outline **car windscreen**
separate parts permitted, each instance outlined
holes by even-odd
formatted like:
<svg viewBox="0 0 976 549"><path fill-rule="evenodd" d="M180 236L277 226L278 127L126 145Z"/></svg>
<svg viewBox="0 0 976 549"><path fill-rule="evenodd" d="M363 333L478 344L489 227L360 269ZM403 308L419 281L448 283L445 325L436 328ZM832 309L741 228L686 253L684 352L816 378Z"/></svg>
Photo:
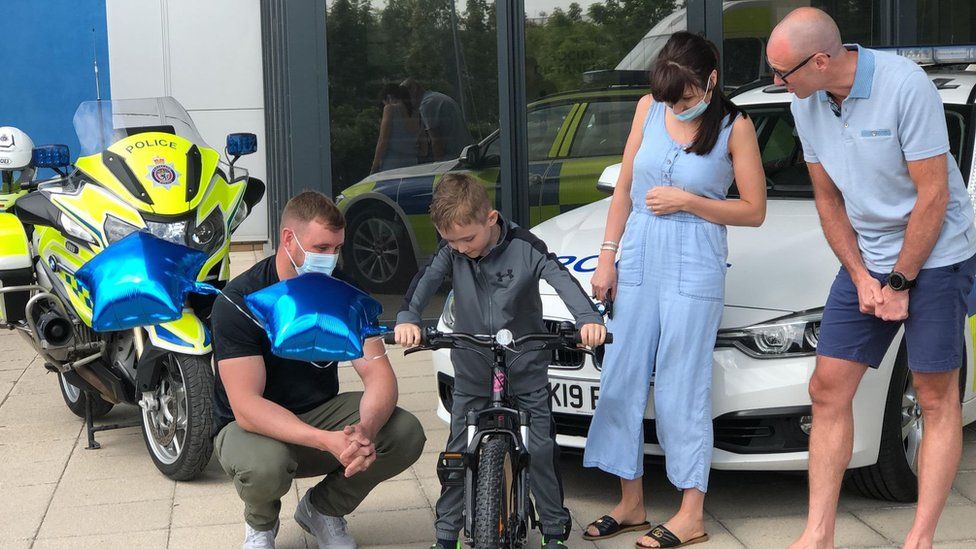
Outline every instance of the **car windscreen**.
<svg viewBox="0 0 976 549"><path fill-rule="evenodd" d="M803 157L802 147L796 132L794 121L788 104L773 106L745 107L753 121L756 129L767 186L767 197L772 198L814 198L810 178ZM945 109L950 151L961 168L963 159L962 149L967 133L971 131L972 115L971 107L959 105L945 105ZM729 193L730 197L739 196L734 184ZM968 173L964 168L962 173Z"/></svg>

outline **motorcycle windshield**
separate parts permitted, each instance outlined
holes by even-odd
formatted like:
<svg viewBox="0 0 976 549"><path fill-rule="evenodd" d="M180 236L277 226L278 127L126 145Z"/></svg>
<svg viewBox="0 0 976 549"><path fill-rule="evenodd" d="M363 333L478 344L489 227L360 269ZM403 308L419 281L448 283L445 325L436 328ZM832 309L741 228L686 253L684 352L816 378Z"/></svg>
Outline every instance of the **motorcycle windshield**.
<svg viewBox="0 0 976 549"><path fill-rule="evenodd" d="M80 145L80 156L87 156L99 153L121 139L141 133L152 132L160 132L180 136L200 146L207 146L197 130L190 116L178 101L171 97L157 97L153 98L81 102L74 116L73 123Z"/></svg>

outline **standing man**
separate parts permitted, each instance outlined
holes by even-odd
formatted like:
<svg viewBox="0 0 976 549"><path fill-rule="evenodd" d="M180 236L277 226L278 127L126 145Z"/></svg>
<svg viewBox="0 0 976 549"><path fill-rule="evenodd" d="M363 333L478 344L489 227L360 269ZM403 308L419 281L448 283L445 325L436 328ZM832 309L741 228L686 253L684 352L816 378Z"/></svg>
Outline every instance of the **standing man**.
<svg viewBox="0 0 976 549"><path fill-rule="evenodd" d="M421 161L439 161L459 158L462 149L473 142L459 105L454 99L442 93L428 90L414 78L408 78L400 84L409 91L412 104L418 107L423 128L429 138L429 157Z"/></svg>
<svg viewBox="0 0 976 549"><path fill-rule="evenodd" d="M245 549L272 549L279 526L280 499L289 491L294 477L325 476L302 497L295 515L297 524L316 538L318 549L354 549L358 546L346 530L345 515L353 511L378 484L402 472L419 458L426 439L417 418L396 406L398 395L396 379L380 338L364 344L364 357L351 363L364 384L364 391L340 393L336 363L323 364L284 359L270 353L271 344L266 334L251 317L243 297L276 283L309 272L332 274L344 236L344 218L331 200L317 192L302 192L289 201L282 212L280 243L276 255L261 261L229 283L215 303L212 315L217 376L215 382L215 452L224 471L234 479L234 484L245 505Z"/></svg>
<svg viewBox="0 0 976 549"><path fill-rule="evenodd" d="M973 287L976 247L973 211L958 165L950 154L943 104L936 89L921 68L905 58L855 45L843 45L836 23L820 9L800 8L787 15L770 36L766 54L776 82L795 94L792 110L815 192L816 204L826 238L842 265L825 304L815 369L808 389L814 406L809 458L809 513L805 531L792 548L833 547L836 510L842 478L852 456L853 432L852 399L867 368L877 368L900 326L904 325L909 367L926 423L919 458L918 502L915 519L903 545L908 548L929 547L959 464L962 441L958 374L963 357L965 296Z"/></svg>

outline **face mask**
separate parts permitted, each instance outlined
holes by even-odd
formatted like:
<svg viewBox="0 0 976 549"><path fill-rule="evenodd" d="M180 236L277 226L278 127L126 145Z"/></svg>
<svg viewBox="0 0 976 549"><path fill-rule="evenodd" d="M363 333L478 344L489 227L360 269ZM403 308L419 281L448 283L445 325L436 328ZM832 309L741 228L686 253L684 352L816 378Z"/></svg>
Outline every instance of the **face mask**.
<svg viewBox="0 0 976 549"><path fill-rule="evenodd" d="M311 272L317 272L331 276L338 261L338 254L317 253L307 252L302 246L295 234L295 241L304 254L305 259L301 266L297 265L286 247L285 250L295 269L299 275Z"/></svg>
<svg viewBox="0 0 976 549"><path fill-rule="evenodd" d="M710 104L705 101L705 97L707 97L710 86L710 78L706 85L705 92L700 102L694 106L687 109L679 114L672 112L678 121L685 122L690 121L695 119L705 112L705 111Z"/></svg>

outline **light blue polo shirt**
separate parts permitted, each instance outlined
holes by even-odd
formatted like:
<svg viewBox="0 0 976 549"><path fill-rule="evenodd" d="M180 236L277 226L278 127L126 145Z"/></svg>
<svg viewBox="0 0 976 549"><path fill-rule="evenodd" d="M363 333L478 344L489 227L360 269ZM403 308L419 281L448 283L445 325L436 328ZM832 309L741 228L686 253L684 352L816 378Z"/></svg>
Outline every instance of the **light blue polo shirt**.
<svg viewBox="0 0 976 549"><path fill-rule="evenodd" d="M863 260L870 271L883 274L891 272L901 251L909 218L917 199L917 191L908 171L907 162L946 154L950 195L941 234L923 268L933 268L961 262L976 254L976 230L973 211L965 183L955 160L950 153L943 102L933 83L917 64L901 56L848 44L859 52L854 82L849 96L842 103L840 116L835 116L827 93L821 90L805 99L793 98L792 110L807 162L821 164L843 195L847 214L856 233Z"/></svg>

